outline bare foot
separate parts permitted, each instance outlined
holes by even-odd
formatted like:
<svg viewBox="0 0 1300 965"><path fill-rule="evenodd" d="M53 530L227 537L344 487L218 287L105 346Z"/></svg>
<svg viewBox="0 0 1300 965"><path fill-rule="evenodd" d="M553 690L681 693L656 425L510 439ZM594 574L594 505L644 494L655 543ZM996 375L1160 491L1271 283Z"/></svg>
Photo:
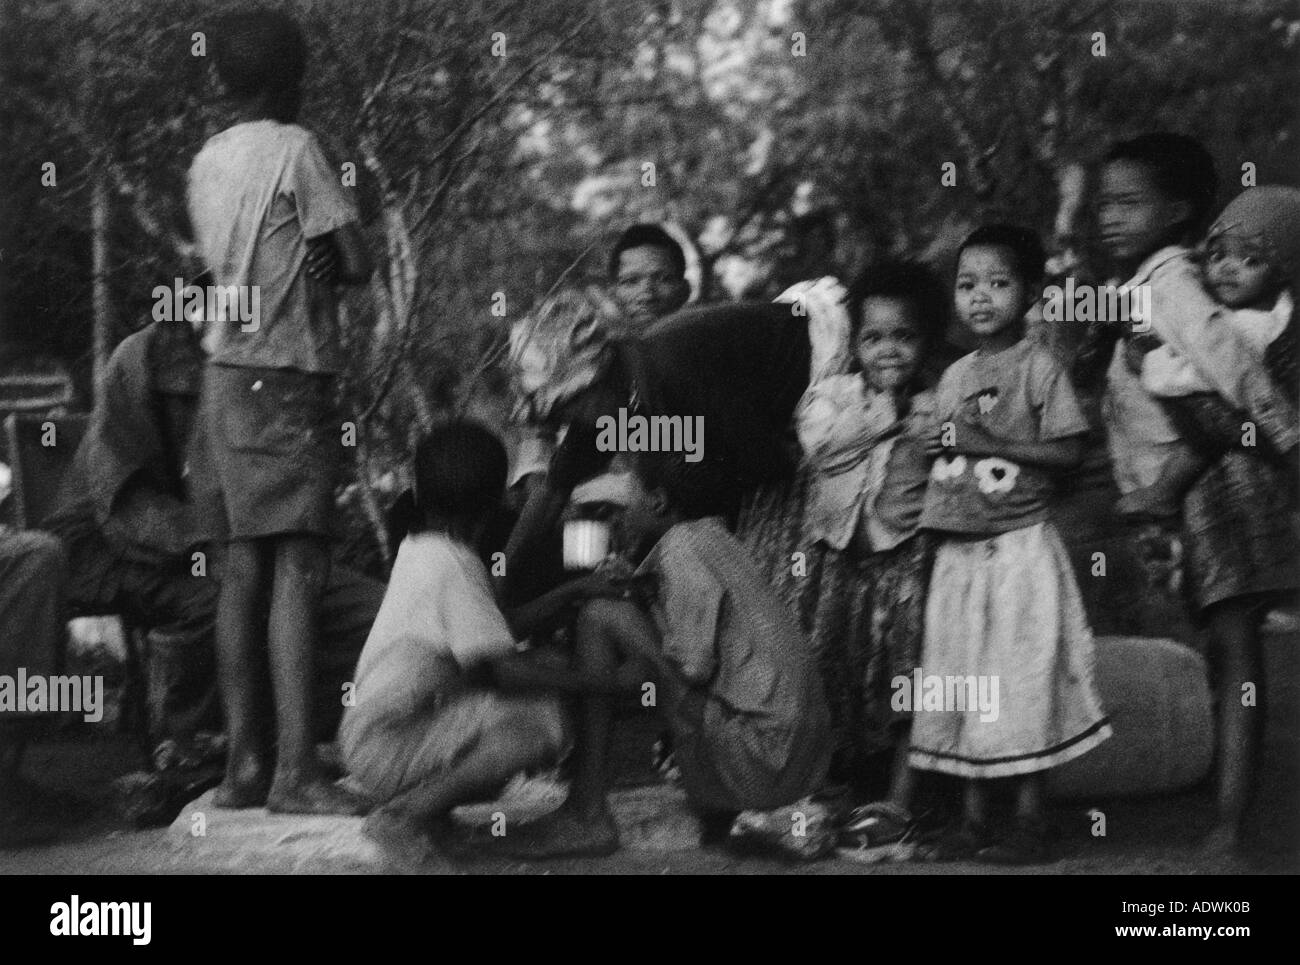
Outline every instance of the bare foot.
<svg viewBox="0 0 1300 965"><path fill-rule="evenodd" d="M320 777L292 783L277 779L265 799L268 812L286 814L341 815L359 816L367 813L371 807L370 802L358 795L336 784L332 784Z"/></svg>
<svg viewBox="0 0 1300 965"><path fill-rule="evenodd" d="M267 802L270 780L267 769L259 761L251 759L240 762L228 757L225 777L221 785L217 788L213 800L214 806L229 809L244 809L264 806Z"/></svg>
<svg viewBox="0 0 1300 965"><path fill-rule="evenodd" d="M619 836L617 826L608 810L602 810L598 816L584 817L562 806L558 810L536 821L521 826L513 831L508 828L506 833L492 849L515 858L530 859L593 857L603 857L615 853L619 847Z"/></svg>

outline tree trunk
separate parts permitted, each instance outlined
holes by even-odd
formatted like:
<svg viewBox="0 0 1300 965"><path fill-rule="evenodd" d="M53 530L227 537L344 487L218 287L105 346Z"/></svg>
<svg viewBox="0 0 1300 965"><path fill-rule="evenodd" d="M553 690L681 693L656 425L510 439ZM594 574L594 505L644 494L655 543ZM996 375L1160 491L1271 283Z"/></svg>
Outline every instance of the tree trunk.
<svg viewBox="0 0 1300 965"><path fill-rule="evenodd" d="M92 255L93 361L94 406L98 408L102 401L102 389L103 377L113 348L112 337L114 329L111 301L108 286L108 230L110 195L106 177L98 172L92 181L91 204Z"/></svg>

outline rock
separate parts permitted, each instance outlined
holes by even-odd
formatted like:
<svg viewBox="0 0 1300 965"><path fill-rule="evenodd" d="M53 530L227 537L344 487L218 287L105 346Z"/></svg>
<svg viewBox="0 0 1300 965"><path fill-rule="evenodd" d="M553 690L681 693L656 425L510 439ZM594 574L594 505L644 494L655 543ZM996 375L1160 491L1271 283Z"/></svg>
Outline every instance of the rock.
<svg viewBox="0 0 1300 965"><path fill-rule="evenodd" d="M688 808L684 791L667 784L655 784L617 790L610 795L610 805L619 828L622 847L629 850L660 852L677 852L698 848L702 829L698 817ZM497 801L458 808L453 816L458 824L490 834L494 821L507 828L538 819L562 803L567 792L563 785L546 776L512 782Z"/></svg>
<svg viewBox="0 0 1300 965"><path fill-rule="evenodd" d="M632 850L659 852L678 852L698 849L702 830L699 818L688 806L685 794L681 789L668 784L658 783L619 791L611 795L611 805L619 828L623 847Z"/></svg>
<svg viewBox="0 0 1300 965"><path fill-rule="evenodd" d="M215 789L205 793L186 806L169 828L168 837L175 863L187 867L199 866L206 870L251 873L351 873L382 870L385 866L377 846L361 834L361 817L285 815L272 814L263 809L226 810L212 806Z"/></svg>
<svg viewBox="0 0 1300 965"><path fill-rule="evenodd" d="M1096 640L1096 683L1104 710L1112 723L1113 737L1090 752L1049 771L1048 790L1057 799L1078 801L1169 793L1191 787L1204 778L1212 765L1215 729L1206 661L1190 647L1169 639L1098 636Z"/></svg>

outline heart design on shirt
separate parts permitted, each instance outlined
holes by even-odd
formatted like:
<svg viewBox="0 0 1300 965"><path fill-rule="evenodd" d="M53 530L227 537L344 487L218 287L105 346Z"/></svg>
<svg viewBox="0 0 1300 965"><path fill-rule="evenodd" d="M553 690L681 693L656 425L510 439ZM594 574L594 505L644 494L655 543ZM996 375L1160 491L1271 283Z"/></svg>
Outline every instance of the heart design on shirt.
<svg viewBox="0 0 1300 965"><path fill-rule="evenodd" d="M931 470L931 478L940 482L960 477L966 468L966 458L960 454L950 459L941 455L934 463Z"/></svg>
<svg viewBox="0 0 1300 965"><path fill-rule="evenodd" d="M985 391L978 396L977 403L980 414L987 414L993 409L997 402L998 396L997 388L993 388Z"/></svg>
<svg viewBox="0 0 1300 965"><path fill-rule="evenodd" d="M995 457L990 457L980 461L973 467L979 489L986 494L993 494L1009 492L1013 489L1021 468L1014 463Z"/></svg>

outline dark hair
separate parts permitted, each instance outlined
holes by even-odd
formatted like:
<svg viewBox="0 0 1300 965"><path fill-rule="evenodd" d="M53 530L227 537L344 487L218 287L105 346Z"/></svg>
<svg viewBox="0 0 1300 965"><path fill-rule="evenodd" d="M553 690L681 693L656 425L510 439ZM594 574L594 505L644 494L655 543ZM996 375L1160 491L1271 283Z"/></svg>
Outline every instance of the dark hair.
<svg viewBox="0 0 1300 965"><path fill-rule="evenodd" d="M222 15L213 24L213 59L218 76L230 94L236 98L247 99L269 92L285 92L294 89L301 81L305 69L307 49L305 40L297 21L283 12L260 7Z"/></svg>
<svg viewBox="0 0 1300 965"><path fill-rule="evenodd" d="M647 489L661 489L666 495L671 506L687 519L695 519L725 513L734 486L725 470L714 460L707 458L694 462L687 462L684 453L668 451L639 451L632 460L634 472Z"/></svg>
<svg viewBox="0 0 1300 965"><path fill-rule="evenodd" d="M413 466L415 482L414 489L403 493L390 511L388 528L390 543L395 546L409 533L426 531L431 525L474 521L499 509L507 477L508 462L505 447L495 434L480 424L467 420L454 420L437 425L416 446Z"/></svg>
<svg viewBox="0 0 1300 965"><path fill-rule="evenodd" d="M1189 231L1200 231L1214 206L1218 180L1213 159L1204 146L1196 139L1185 135L1163 132L1152 132L1113 144L1104 157L1104 163L1126 161L1139 164L1146 168L1159 191L1172 200L1186 202L1191 206L1191 214L1185 226Z"/></svg>
<svg viewBox="0 0 1300 965"><path fill-rule="evenodd" d="M856 340L862 324L862 309L867 298L893 298L907 303L910 307L923 343L923 351L942 341L946 331L950 295L936 274L921 262L902 260L887 260L865 269L849 288L846 301L850 316L851 339Z"/></svg>
<svg viewBox="0 0 1300 965"><path fill-rule="evenodd" d="M1046 260L1043 247L1037 232L1021 226L1000 223L981 226L968 235L959 247L957 255L972 247L998 247L1006 249L1011 254L1014 272L1031 289L1040 284L1044 278Z"/></svg>
<svg viewBox="0 0 1300 965"><path fill-rule="evenodd" d="M680 244L665 230L659 225L647 223L638 223L625 230L619 237L615 244L610 256L608 267L610 277L616 280L620 264L620 259L623 251L647 246L659 248L667 252L676 275L685 278L686 261L684 252Z"/></svg>

